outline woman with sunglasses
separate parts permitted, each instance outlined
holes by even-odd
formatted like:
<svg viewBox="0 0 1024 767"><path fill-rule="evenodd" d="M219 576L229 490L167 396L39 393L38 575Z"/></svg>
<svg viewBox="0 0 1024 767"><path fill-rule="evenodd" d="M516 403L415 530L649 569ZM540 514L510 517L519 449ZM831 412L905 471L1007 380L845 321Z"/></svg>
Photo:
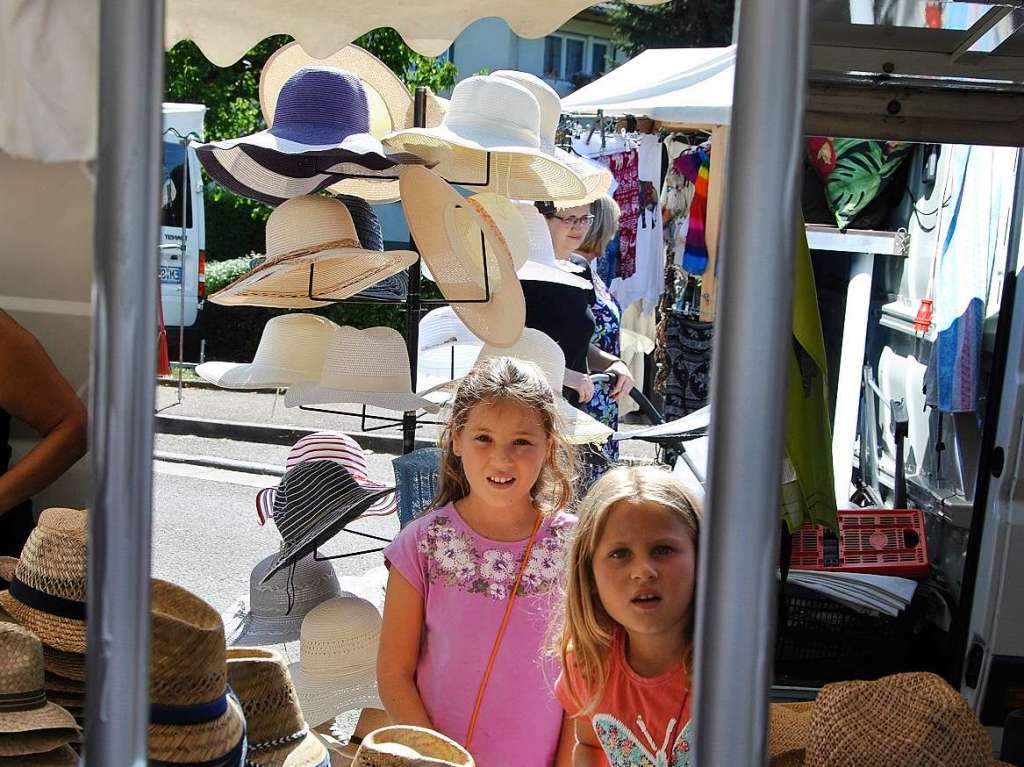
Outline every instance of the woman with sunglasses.
<svg viewBox="0 0 1024 767"><path fill-rule="evenodd" d="M617 400L629 394L634 384L629 368L618 356L619 309L603 284L591 271L589 260L612 239L617 228L617 205L609 198L591 204L558 209L552 202L536 202L536 207L546 219L556 257L562 265L593 284L595 289L586 291L551 283L523 282L526 305L526 325L543 331L558 343L566 357L565 395L569 401L613 428L617 428L618 415ZM582 483L584 489L601 474L606 461L586 461ZM589 377L590 372L609 372L617 376L611 384L594 384ZM589 236L596 223L600 225L598 234L604 245L596 244L595 238ZM606 457L613 461L617 452L611 447L604 452ZM588 252L584 253L584 242L588 240Z"/></svg>

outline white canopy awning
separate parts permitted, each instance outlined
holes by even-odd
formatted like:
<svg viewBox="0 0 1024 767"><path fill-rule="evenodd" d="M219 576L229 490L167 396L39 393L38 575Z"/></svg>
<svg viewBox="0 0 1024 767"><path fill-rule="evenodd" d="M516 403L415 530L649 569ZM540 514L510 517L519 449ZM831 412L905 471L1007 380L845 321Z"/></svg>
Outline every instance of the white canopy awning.
<svg viewBox="0 0 1024 767"><path fill-rule="evenodd" d="M735 63L735 46L720 48L658 49L647 50L606 75L562 99L563 110L570 113L594 114L600 109L608 116L633 115L679 125L694 126L728 125L730 121Z"/></svg>

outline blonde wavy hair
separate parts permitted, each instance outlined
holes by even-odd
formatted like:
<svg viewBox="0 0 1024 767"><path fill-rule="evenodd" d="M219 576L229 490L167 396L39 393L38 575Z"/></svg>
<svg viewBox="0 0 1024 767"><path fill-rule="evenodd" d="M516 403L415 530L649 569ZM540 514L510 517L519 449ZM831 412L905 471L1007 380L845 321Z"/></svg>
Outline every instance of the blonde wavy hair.
<svg viewBox="0 0 1024 767"><path fill-rule="evenodd" d="M608 245L615 236L619 229L620 215L620 207L610 195L604 195L591 203L590 211L594 219L578 249L583 254L593 254L598 257L603 255Z"/></svg>
<svg viewBox="0 0 1024 767"><path fill-rule="evenodd" d="M554 625L553 652L560 657L564 668L569 667L568 655L590 693L575 689L571 675L566 675L569 691L581 714L589 714L601 699L609 670L609 658L616 622L605 610L599 598L593 572L594 554L603 535L610 512L619 503L652 502L674 512L690 534L698 555L702 511L700 503L684 485L668 471L658 466L642 466L620 466L606 473L594 484L578 508L578 522L568 557L564 588L563 612ZM692 671L694 622L694 607L692 603L684 630L685 645L683 664L688 676Z"/></svg>
<svg viewBox="0 0 1024 767"><path fill-rule="evenodd" d="M460 458L454 453L453 444L455 439L467 423L471 410L480 404L514 403L529 408L538 415L547 438L547 454L542 470L531 492L534 505L541 513L550 514L568 507L574 499L574 452L562 434L555 396L539 368L532 363L508 357L498 357L479 363L462 379L448 408L448 417L439 440L441 455L438 491L429 508L435 509L468 496L471 491Z"/></svg>

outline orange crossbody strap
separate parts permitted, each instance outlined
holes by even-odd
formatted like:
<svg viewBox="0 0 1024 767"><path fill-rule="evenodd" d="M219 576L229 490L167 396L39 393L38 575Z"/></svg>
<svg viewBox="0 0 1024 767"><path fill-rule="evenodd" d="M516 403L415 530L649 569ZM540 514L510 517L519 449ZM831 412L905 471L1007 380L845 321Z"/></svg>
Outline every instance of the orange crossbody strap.
<svg viewBox="0 0 1024 767"><path fill-rule="evenodd" d="M542 516L538 515L526 546L510 593L508 597L505 611L501 622L498 628L487 664L485 668L470 719L464 745L467 750L471 750L471 744L484 696L504 634L507 628L516 595L523 575L530 558L537 534L541 524Z"/></svg>

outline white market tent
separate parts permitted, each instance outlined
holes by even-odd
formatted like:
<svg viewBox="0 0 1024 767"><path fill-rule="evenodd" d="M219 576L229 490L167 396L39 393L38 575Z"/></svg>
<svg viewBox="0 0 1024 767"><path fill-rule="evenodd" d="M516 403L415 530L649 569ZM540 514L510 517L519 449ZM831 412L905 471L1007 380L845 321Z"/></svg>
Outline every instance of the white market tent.
<svg viewBox="0 0 1024 767"><path fill-rule="evenodd" d="M269 33L291 33L314 55L337 50L371 27L394 26L422 54L437 54L472 20L493 16L505 18L520 35L543 36L591 3L586 0L394 0L387 4L355 0L170 0L13 0L0 4L0 160L27 158L18 178L23 190L39 188L37 176L49 170L40 163L97 159L94 195L82 194L81 209L96 207L93 248L85 237L75 242L77 255L91 256L94 267L91 457L94 486L90 534L87 765L145 765L148 698L149 572L155 334L139 333L155 317L160 104L163 48L186 36L196 40L212 62L228 64ZM716 333L707 525L702 543L695 715L699 721L693 754L707 764L764 764L775 570L773 538L777 533L778 468L781 458L785 372L777 364L788 344L795 181L802 132L832 134L833 128L818 127L823 115L863 137L1018 145L1024 118L1024 39L1014 35L979 50L977 44L1024 3L1018 0L987 8L970 29L925 29L876 15L870 0L793 0L781 3L745 2L738 18L733 135L726 206L730 212L722 236L722 299L760 309L724 316ZM51 206L5 224L37 233L36 246L53 234ZM972 528L967 573L974 579L981 530ZM3 228L4 259L31 259L32 249L13 249ZM762 186L741 183L756 171ZM804 100L809 70L812 98ZM742 483L730 472L743 465Z"/></svg>

